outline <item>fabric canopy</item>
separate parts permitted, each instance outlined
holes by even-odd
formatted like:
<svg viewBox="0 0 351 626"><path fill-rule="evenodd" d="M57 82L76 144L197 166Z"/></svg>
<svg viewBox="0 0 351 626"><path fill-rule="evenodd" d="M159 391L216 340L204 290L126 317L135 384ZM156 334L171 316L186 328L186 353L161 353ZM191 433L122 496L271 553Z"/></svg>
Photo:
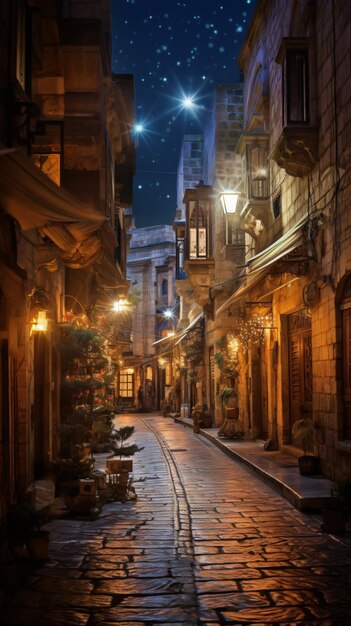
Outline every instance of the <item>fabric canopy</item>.
<svg viewBox="0 0 351 626"><path fill-rule="evenodd" d="M176 344L180 343L188 334L191 330L193 330L198 323L204 319L204 313L202 312L181 332L181 333L179 337L176 342Z"/></svg>
<svg viewBox="0 0 351 626"><path fill-rule="evenodd" d="M217 309L216 314L220 314L247 293L265 277L267 268L278 261L282 259L295 250L304 243L304 229L308 220L308 216L304 215L296 224L293 228L292 228L280 238L248 261L245 266L248 270L246 274L237 277L239 281L241 279L246 282L243 284Z"/></svg>
<svg viewBox="0 0 351 626"><path fill-rule="evenodd" d="M259 253L248 260L247 265L250 274L262 270L281 259L300 246L304 240L304 234L303 229L307 222L309 216L305 215L296 223L297 224L281 237Z"/></svg>
<svg viewBox="0 0 351 626"><path fill-rule="evenodd" d="M84 205L64 190L59 187L37 168L24 153L19 150L1 150L0 155L0 203L3 209L15 218L24 232L36 228L42 235L50 238L62 252L61 256L64 263L73 268L83 267L102 258L103 254L103 246L100 238L95 234L105 222L106 218L91 207Z"/></svg>

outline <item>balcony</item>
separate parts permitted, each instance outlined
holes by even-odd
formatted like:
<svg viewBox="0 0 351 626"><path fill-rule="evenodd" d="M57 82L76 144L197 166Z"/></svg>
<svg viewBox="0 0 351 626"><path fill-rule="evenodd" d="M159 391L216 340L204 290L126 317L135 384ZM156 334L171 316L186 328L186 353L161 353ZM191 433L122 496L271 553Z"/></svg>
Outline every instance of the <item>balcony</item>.
<svg viewBox="0 0 351 626"><path fill-rule="evenodd" d="M285 126L282 130L281 134L272 151L270 157L291 176L298 177L308 176L317 162L318 158L318 128L307 126Z"/></svg>
<svg viewBox="0 0 351 626"><path fill-rule="evenodd" d="M247 131L242 134L239 142L237 151L241 154L245 173L243 184L243 196L247 198L247 202L244 210L241 211L242 219L240 227L251 235L252 238L256 240L264 229L269 229L271 219L270 202L270 173L268 152L269 138L268 133L256 129L253 131Z"/></svg>
<svg viewBox="0 0 351 626"><path fill-rule="evenodd" d="M187 276L187 281L193 291L195 301L203 307L210 303L210 290L214 283L214 267L215 263L212 254L211 225L211 209L212 189L210 186L199 184L195 189L186 189L184 197L184 203L186 206L186 219L184 227L184 257L183 270Z"/></svg>

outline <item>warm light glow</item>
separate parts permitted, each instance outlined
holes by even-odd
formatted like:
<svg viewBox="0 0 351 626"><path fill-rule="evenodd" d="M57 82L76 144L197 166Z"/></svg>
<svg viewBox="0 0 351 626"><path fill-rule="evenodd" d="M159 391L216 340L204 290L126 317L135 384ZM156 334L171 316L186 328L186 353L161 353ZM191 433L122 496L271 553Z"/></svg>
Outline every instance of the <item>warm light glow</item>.
<svg viewBox="0 0 351 626"><path fill-rule="evenodd" d="M46 311L39 311L37 317L37 318L32 321L31 329L31 333L36 332L46 332L48 327L48 321L46 315Z"/></svg>
<svg viewBox="0 0 351 626"><path fill-rule="evenodd" d="M167 337L171 337L175 335L175 332L173 331L169 331L171 330L167 331L166 336Z"/></svg>
<svg viewBox="0 0 351 626"><path fill-rule="evenodd" d="M126 310L128 306L128 301L124 298L120 298L114 302L112 307L114 312L122 312Z"/></svg>
<svg viewBox="0 0 351 626"><path fill-rule="evenodd" d="M225 214L233 214L236 212L237 204L239 197L239 192L235 191L226 191L228 192L223 192L220 197L221 203Z"/></svg>

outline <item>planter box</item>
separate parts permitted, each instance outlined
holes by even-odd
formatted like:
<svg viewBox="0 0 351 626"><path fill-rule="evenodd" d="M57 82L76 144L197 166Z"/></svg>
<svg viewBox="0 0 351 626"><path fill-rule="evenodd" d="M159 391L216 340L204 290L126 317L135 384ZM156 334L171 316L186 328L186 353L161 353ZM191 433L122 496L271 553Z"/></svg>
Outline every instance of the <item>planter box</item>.
<svg viewBox="0 0 351 626"><path fill-rule="evenodd" d="M79 490L79 495L94 496L96 495L96 483L95 479L80 479L78 480Z"/></svg>
<svg viewBox="0 0 351 626"><path fill-rule="evenodd" d="M133 460L129 458L121 459L117 457L113 457L106 460L106 466L108 471L112 473L131 472L133 471Z"/></svg>

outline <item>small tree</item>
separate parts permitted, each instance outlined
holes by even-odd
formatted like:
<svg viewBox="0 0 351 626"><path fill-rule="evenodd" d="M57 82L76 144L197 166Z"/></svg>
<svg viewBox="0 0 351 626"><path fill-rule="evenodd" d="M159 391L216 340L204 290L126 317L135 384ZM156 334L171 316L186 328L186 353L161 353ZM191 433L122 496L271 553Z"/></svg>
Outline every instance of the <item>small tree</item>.
<svg viewBox="0 0 351 626"><path fill-rule="evenodd" d="M118 458L133 456L137 452L142 450L143 448L134 443L126 444L127 440L133 435L135 429L134 426L125 426L118 429L112 429L112 435L111 448L113 451L113 455L120 457Z"/></svg>
<svg viewBox="0 0 351 626"><path fill-rule="evenodd" d="M97 438L99 447L102 443L107 444L110 440L112 425L107 404L106 393L114 377L114 371L105 353L105 345L104 338L95 330L71 326L65 330L61 343L62 382L61 387L61 455L72 458L77 452L77 447L84 442L92 442ZM104 415L99 414L95 408L98 401L106 404Z"/></svg>

